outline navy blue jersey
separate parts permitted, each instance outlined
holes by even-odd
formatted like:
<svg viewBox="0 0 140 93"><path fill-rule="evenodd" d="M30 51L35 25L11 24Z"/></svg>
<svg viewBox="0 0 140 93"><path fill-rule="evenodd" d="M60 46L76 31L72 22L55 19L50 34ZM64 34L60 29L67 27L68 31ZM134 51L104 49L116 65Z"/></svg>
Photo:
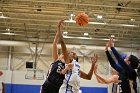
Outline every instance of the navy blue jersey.
<svg viewBox="0 0 140 93"><path fill-rule="evenodd" d="M111 49L116 58L121 66L121 67L116 64L116 63L110 54L109 51L106 51L106 54L110 63L111 66L118 72L119 72L119 78L121 81L120 85L121 83L121 89L122 89L120 93L137 93L137 83L136 82L137 74L135 70L127 64L126 63L124 60L116 50L114 47L111 47Z"/></svg>
<svg viewBox="0 0 140 93"><path fill-rule="evenodd" d="M60 87L62 84L65 77L65 75L63 74L61 74L62 69L66 68L65 67L65 63L64 63L59 60L55 61L57 62L52 63L50 70L49 69L47 80L55 86Z"/></svg>

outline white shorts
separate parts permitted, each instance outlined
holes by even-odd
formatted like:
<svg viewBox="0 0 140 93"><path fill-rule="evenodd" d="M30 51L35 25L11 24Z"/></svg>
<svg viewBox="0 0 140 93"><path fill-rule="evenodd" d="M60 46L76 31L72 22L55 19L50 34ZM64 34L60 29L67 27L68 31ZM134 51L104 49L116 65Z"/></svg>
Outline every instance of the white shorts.
<svg viewBox="0 0 140 93"><path fill-rule="evenodd" d="M67 86L67 85L63 83L60 88L59 91L59 93L82 93L81 90L77 89L77 90L71 87L72 86Z"/></svg>

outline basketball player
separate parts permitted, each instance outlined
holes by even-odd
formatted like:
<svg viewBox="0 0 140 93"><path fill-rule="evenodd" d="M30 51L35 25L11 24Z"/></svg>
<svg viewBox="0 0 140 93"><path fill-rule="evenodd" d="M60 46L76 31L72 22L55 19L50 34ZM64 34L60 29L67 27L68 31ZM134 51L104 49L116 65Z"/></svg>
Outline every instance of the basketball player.
<svg viewBox="0 0 140 93"><path fill-rule="evenodd" d="M96 62L97 62L98 58L98 56L96 55L93 57L91 57L91 61L92 63L89 73L87 74L80 70L80 65L73 57L72 64L74 64L74 65L73 69L71 69L66 73L65 78L61 87L60 88L59 93L80 93L80 89L79 91L80 85L80 78L87 79L87 80L91 80L91 79L93 72L94 67ZM68 55L71 57L72 54L73 56L73 53ZM75 53L74 55L76 55Z"/></svg>
<svg viewBox="0 0 140 93"><path fill-rule="evenodd" d="M57 32L53 42L52 56L54 61L53 62L51 65L50 69L47 75L46 81L44 83L41 88L41 91L39 92L44 93L58 93L59 91L59 89L61 85L63 82L63 80L65 76L64 74L68 71L67 70L71 69L73 66L73 64L69 63L71 64L67 64L66 68L65 66L64 55L61 54L59 57L57 51L57 44L60 38L61 33L60 30L62 26L63 22L64 21L60 21L58 24ZM62 36L61 38L61 42L63 42ZM64 47L66 46L62 44L62 47ZM62 50L62 52L66 52L64 51Z"/></svg>
<svg viewBox="0 0 140 93"><path fill-rule="evenodd" d="M94 66L98 59L98 56L96 55L93 57L91 57L92 64L90 70L88 74L87 74L80 70L80 64L78 62L78 58L76 53L72 51L68 52L66 46L65 47L65 42L61 42L62 50L66 52L63 52L64 58L66 63L71 63L73 64L73 68L68 71L67 72L65 76L65 78L61 87L60 88L59 93L79 93L80 91L79 92L80 84L80 77L84 79L90 80L93 74L93 72ZM61 36L62 38L62 35Z"/></svg>
<svg viewBox="0 0 140 93"><path fill-rule="evenodd" d="M108 93L120 93L116 91L118 91L118 83L120 82L119 79L118 72L116 70L112 69L112 75L108 78L106 79L97 74L97 66L99 65L95 65L94 69L94 73L98 82L99 83L104 84L108 84Z"/></svg>
<svg viewBox="0 0 140 93"><path fill-rule="evenodd" d="M5 86L3 82L0 82L0 93L6 93L5 90ZM2 73L4 72L0 71L0 77L4 74Z"/></svg>
<svg viewBox="0 0 140 93"><path fill-rule="evenodd" d="M119 76L117 71L116 70L112 68L112 72L110 77L106 79L97 74L97 65L98 67L97 63L94 68L94 73L98 82L99 83L104 84L108 84L108 93L119 93L119 84L118 83L122 82L119 80ZM127 57L126 54L121 54L121 57L124 59ZM119 65L118 61L116 61L116 65L121 68L120 63Z"/></svg>
<svg viewBox="0 0 140 93"><path fill-rule="evenodd" d="M120 82L121 90L118 92L123 93L137 93L137 84L136 82L137 74L135 70L138 66L139 59L136 56L132 55L128 56L130 57L126 57L123 61L123 59L118 52L114 47L114 42L112 37L108 42L107 42L105 51L111 66L119 73L119 79L122 81ZM110 47L110 48L118 61L121 66L121 68L117 65L116 64L114 60L110 54L108 50L108 47Z"/></svg>

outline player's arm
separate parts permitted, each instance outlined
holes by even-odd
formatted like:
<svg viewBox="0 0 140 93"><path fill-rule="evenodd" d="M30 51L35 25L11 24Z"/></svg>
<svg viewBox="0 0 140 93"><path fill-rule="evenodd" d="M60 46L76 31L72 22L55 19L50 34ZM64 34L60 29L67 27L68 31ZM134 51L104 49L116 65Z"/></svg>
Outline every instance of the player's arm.
<svg viewBox="0 0 140 93"><path fill-rule="evenodd" d="M106 79L102 77L97 74L95 74L96 78L98 82L99 83L103 84L107 84L112 83L112 80L110 79Z"/></svg>
<svg viewBox="0 0 140 93"><path fill-rule="evenodd" d="M6 93L5 88L5 86L3 82L2 83L2 88L3 86L2 93Z"/></svg>
<svg viewBox="0 0 140 93"><path fill-rule="evenodd" d="M98 83L105 84L105 82L99 78L97 78L99 77L95 75L96 79Z"/></svg>
<svg viewBox="0 0 140 93"><path fill-rule="evenodd" d="M108 50L109 45L110 47L110 42L107 42L106 44L105 51L106 55L111 66L113 68L118 72L121 72L122 69L118 66L112 57Z"/></svg>
<svg viewBox="0 0 140 93"><path fill-rule="evenodd" d="M61 22L59 22L57 27L57 31L53 42L52 53L52 55L54 62L58 59L58 49L57 45L59 40L60 33L59 29L61 24Z"/></svg>
<svg viewBox="0 0 140 93"><path fill-rule="evenodd" d="M66 64L70 63L70 60L68 56L68 51L66 47L66 45L64 41L63 37L62 35L61 42L61 46L62 52L64 56L64 59Z"/></svg>
<svg viewBox="0 0 140 93"><path fill-rule="evenodd" d="M66 64L70 63L70 60L68 56L68 52L64 39L62 34L61 29L63 25L63 21L65 20L61 20L61 24L58 30L60 34L60 39L62 52L64 56L64 59Z"/></svg>
<svg viewBox="0 0 140 93"><path fill-rule="evenodd" d="M70 64L67 64L65 68L61 71L61 74L66 74L68 70L72 69L74 65L72 63L68 63Z"/></svg>
<svg viewBox="0 0 140 93"><path fill-rule="evenodd" d="M109 52L109 51L104 52L106 53L108 60L112 68L114 68L117 72L121 72L122 70L123 69L119 67L114 60Z"/></svg>
<svg viewBox="0 0 140 93"><path fill-rule="evenodd" d="M95 65L94 69L94 73L98 82L99 83L104 84L108 84L113 82L113 78L111 77L108 79L106 79L97 74L97 66L99 65Z"/></svg>
<svg viewBox="0 0 140 93"><path fill-rule="evenodd" d="M106 79L97 74L95 74L95 75L97 79L98 83L105 84L116 83L114 81L114 77L111 76L110 78Z"/></svg>
<svg viewBox="0 0 140 93"><path fill-rule="evenodd" d="M135 72L124 60L119 53L114 47L114 42L112 37L109 42L110 42L110 47L112 51L119 63L122 67L122 68L126 70L126 74L127 72L130 77L133 76L133 75Z"/></svg>
<svg viewBox="0 0 140 93"><path fill-rule="evenodd" d="M98 55L94 55L94 57L91 57L92 64L90 70L88 74L84 73L86 72L80 71L80 77L84 79L91 80L93 73L94 67L98 59Z"/></svg>

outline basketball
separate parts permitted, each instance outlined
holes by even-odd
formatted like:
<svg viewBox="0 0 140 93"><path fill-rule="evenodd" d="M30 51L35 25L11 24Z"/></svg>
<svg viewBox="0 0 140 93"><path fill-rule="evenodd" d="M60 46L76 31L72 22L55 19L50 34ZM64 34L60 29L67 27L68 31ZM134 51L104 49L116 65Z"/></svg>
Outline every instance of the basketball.
<svg viewBox="0 0 140 93"><path fill-rule="evenodd" d="M83 26L87 25L89 20L88 17L88 15L84 13L80 13L76 16L75 20L78 25Z"/></svg>

